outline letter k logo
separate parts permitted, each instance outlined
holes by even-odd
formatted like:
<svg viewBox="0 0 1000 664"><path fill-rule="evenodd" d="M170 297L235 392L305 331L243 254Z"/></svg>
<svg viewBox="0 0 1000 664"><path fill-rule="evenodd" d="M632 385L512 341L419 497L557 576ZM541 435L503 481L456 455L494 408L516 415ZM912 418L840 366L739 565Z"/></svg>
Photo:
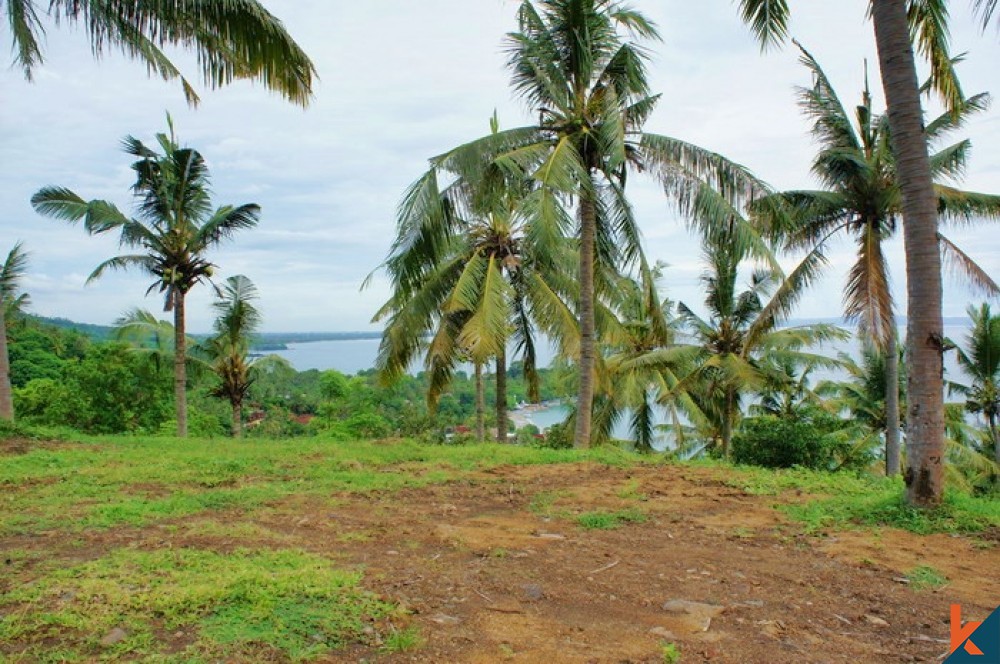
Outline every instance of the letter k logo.
<svg viewBox="0 0 1000 664"><path fill-rule="evenodd" d="M952 604L950 612L950 653L953 653L965 642L964 649L969 655L980 656L984 654L969 638L982 623L970 621L963 626L961 619L961 606L956 604Z"/></svg>

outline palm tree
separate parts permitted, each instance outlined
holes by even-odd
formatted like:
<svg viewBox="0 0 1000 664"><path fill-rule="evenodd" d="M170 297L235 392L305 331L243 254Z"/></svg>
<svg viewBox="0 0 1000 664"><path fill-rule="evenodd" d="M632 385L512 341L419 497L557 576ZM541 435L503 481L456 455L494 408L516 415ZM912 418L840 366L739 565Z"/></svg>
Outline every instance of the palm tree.
<svg viewBox="0 0 1000 664"><path fill-rule="evenodd" d="M969 306L968 313L973 325L965 340L965 347L957 347L959 365L972 381L970 386L950 382L949 387L966 398L965 408L971 413L982 415L986 421L990 441L996 462L1000 465L1000 432L997 427L1000 423L1000 316L993 315L988 304L984 303L978 308Z"/></svg>
<svg viewBox="0 0 1000 664"><path fill-rule="evenodd" d="M658 263L638 279L618 275L612 306L614 310L604 317L611 319L602 338L603 371L599 372L597 404L594 417L594 439L601 441L609 440L615 426L626 413L630 414L629 429L637 451L648 452L653 450L654 432L663 425L656 425L657 410L662 409L670 420L676 443L684 436L683 419L702 423L704 416L686 392L673 393L681 375L686 375L691 354L678 351L677 335L681 320L673 315L674 303L669 299L660 297L657 287L662 278L664 264Z"/></svg>
<svg viewBox="0 0 1000 664"><path fill-rule="evenodd" d="M196 106L199 98L192 85L163 51L164 47L180 46L195 51L204 83L213 88L241 79L257 80L296 104L306 105L312 95L312 81L316 71L310 59L287 33L283 25L256 0L138 0L131 2L115 2L111 0L50 0L43 10L35 0L0 0L0 11L5 11L13 43L14 61L29 82L44 59L42 42L45 36L45 23L80 25L85 30L95 57L117 50L145 65L149 74L168 80L180 79L187 102Z"/></svg>
<svg viewBox="0 0 1000 664"><path fill-rule="evenodd" d="M778 328L798 293L793 289L777 287L787 281L773 262L753 270L748 289L739 293L737 283L740 269L748 255L747 249L724 235L706 241L705 252L708 269L702 278L705 286L708 318L701 317L683 302L678 305L680 317L694 337L694 367L673 389L687 391L708 419L714 423L723 456L728 459L733 431L738 423L741 411L741 403L749 393L763 388L773 372L763 358L779 366L791 362L828 367L838 366L838 362L820 355L805 353L803 349L821 342L847 339L845 330L825 324Z"/></svg>
<svg viewBox="0 0 1000 664"><path fill-rule="evenodd" d="M885 352L886 385L896 384L898 372L895 317L888 267L881 245L894 234L903 209L895 160L891 150L887 116L874 114L867 83L853 123L818 62L796 41L802 55L800 60L813 74L813 86L799 89L800 106L813 123L813 133L821 145L812 170L826 188L818 191L799 190L776 193L753 204L756 219L783 241L786 249L808 249L801 269L810 271L825 263L826 243L836 235L851 235L858 245L857 260L850 270L844 294L845 317L857 322L860 334ZM1000 196L963 191L942 182L935 185L943 220L966 221L977 217L1000 219ZM936 179L958 180L967 166L970 144L967 139L948 146L931 155L931 163ZM963 123L967 116L988 107L989 95L981 94L964 101L956 114L948 112L928 124L926 133L932 146ZM991 278L946 237L939 237L943 255L968 276L971 282L994 295L1000 291ZM898 474L900 465L899 443L898 394L887 393L886 472L890 475Z"/></svg>
<svg viewBox="0 0 1000 664"><path fill-rule="evenodd" d="M71 222L83 221L87 234L96 235L118 230L121 245L141 252L116 256L101 263L88 278L88 284L110 270L138 269L156 278L146 292L157 290L165 295L165 311L173 311L175 340L174 375L178 437L187 435L185 303L186 294L197 284L210 279L215 266L206 258L206 252L240 230L255 227L261 210L256 204L211 208L209 174L203 156L194 149L179 146L168 115L169 134L157 134L162 155L131 136L124 140L124 151L138 159L132 166L137 178L132 188L137 200L137 218L129 218L111 202L100 200L87 201L68 189L57 187L42 188L32 198L32 206L41 214Z"/></svg>
<svg viewBox="0 0 1000 664"><path fill-rule="evenodd" d="M23 276L27 266L28 254L23 250L22 243L18 242L10 251L0 270L0 419L14 421L14 411L10 378L10 368L7 344L7 322L9 314L15 312L27 302L27 294L18 294L20 280Z"/></svg>
<svg viewBox="0 0 1000 664"><path fill-rule="evenodd" d="M637 265L642 253L638 229L623 187L629 170L647 170L657 177L682 211L708 223L721 198L732 205L751 198L766 188L745 169L713 153L676 139L645 133L641 130L659 98L649 93L645 70L645 49L631 40L658 40L656 28L642 14L612 0L523 0L518 11L518 29L506 38L514 90L538 115L538 124L494 133L456 148L431 160L434 177L427 177L410 191L399 216L401 227L429 217L424 206L439 199L438 174L453 176L469 186L450 191L454 204L461 206L467 192L478 192L498 171L513 179L529 179L534 182L521 207L527 219L527 233L537 241L575 234L578 240L579 391L574 442L579 448L590 445L597 343L596 312L601 292L599 265L609 265L623 273ZM429 247L441 242L451 229L439 224L424 227L414 245Z"/></svg>
<svg viewBox="0 0 1000 664"><path fill-rule="evenodd" d="M477 370L491 358L495 358L497 387L496 409L498 441L506 441L507 406L506 395L507 346L511 339L522 360L531 398L538 400L535 339L539 329L569 345L574 337L573 315L564 302L569 280L566 276L567 248L546 247L541 251L528 235L525 224L516 209L517 193L508 189L502 197L479 199L475 208L458 209L452 205L447 192L420 206L425 218L414 225L402 224L393 250L384 265L394 285L393 295L372 320L386 322L376 367L384 382L392 382L405 372L419 352L425 351L425 364L430 374L428 401L432 410L462 359L470 359ZM450 232L437 244L427 246L414 237L434 222L448 225ZM434 177L433 171L412 186L409 196L421 189L425 180ZM459 181L450 188L465 186Z"/></svg>
<svg viewBox="0 0 1000 664"><path fill-rule="evenodd" d="M232 407L232 435L237 438L242 436L242 408L243 402L253 382L253 361L248 359L250 339L261 323L261 314L252 302L259 297L257 289L249 279L241 274L227 279L213 306L218 314L214 326L215 334L206 341L204 345L213 370L219 379L219 384L212 392L213 396L227 399Z"/></svg>
<svg viewBox="0 0 1000 664"><path fill-rule="evenodd" d="M838 355L847 376L847 381L823 381L817 387L817 393L827 398L826 407L834 412L846 415L859 433L859 438L868 438L868 432L878 436L885 436L894 419L898 422L900 407L897 396L905 393L905 383L898 373L893 377L885 368L891 361L884 346L880 346L870 340L862 340L860 363L844 353ZM891 411L892 407L897 410L895 418ZM897 350L896 365L900 361ZM891 399L895 393L897 400Z"/></svg>
<svg viewBox="0 0 1000 664"><path fill-rule="evenodd" d="M172 364L174 357L175 329L169 321L159 319L147 310L136 307L127 311L114 322L114 338L118 341L124 342L137 351L147 356L158 372L165 366Z"/></svg>
<svg viewBox="0 0 1000 664"><path fill-rule="evenodd" d="M945 430L943 376L943 336L941 256L938 244L938 209L925 130L911 34L916 36L919 49L930 60L935 87L955 109L962 97L956 78L948 73L953 61L948 54L947 3L942 0L923 3L902 2L898 0L872 0L871 8L883 86L888 106L888 120L902 198L907 285L907 347L910 360L908 379L909 410L907 416L908 469L905 475L908 503L925 508L940 504L943 496L943 469ZM739 0L741 13L763 45L780 43L786 36L790 8L787 0ZM997 0L974 0L974 6L982 15L985 28L997 6Z"/></svg>

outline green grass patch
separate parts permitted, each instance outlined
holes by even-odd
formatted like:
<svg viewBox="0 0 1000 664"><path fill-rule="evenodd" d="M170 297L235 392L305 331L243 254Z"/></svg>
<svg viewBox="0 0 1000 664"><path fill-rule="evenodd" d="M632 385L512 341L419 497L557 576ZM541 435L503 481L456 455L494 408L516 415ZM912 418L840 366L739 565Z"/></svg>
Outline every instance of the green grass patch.
<svg viewBox="0 0 1000 664"><path fill-rule="evenodd" d="M916 590L924 590L940 588L948 584L948 579L937 570L930 566L918 566L909 572L906 577L910 582L910 587Z"/></svg>
<svg viewBox="0 0 1000 664"><path fill-rule="evenodd" d="M192 635L186 655L192 659L233 657L248 647L268 647L295 661L314 657L354 642L370 642L364 628L397 615L398 608L359 588L360 574L337 570L324 558L298 551L237 551L227 555L196 549L148 551L120 549L103 558L73 568L56 570L4 596L0 631L0 642L25 646L28 662L47 639L57 638L64 649L62 658L71 661L98 658L129 658L155 655L163 648L162 635L180 632ZM101 641L117 627L125 631L124 637L112 644Z"/></svg>
<svg viewBox="0 0 1000 664"><path fill-rule="evenodd" d="M807 531L813 533L837 527L882 526L895 527L919 534L942 533L954 533L969 534L1000 527L1000 500L974 497L958 492L946 492L942 506L932 509L918 509L911 507L904 502L901 482L883 482L866 494L847 493L829 498L819 498L805 503L781 505L780 509L804 524Z"/></svg>
<svg viewBox="0 0 1000 664"><path fill-rule="evenodd" d="M647 521L648 517L644 512L634 509L626 509L614 512L592 512L581 514L576 517L577 524L584 529L599 530L606 530L615 529L629 523L641 523Z"/></svg>
<svg viewBox="0 0 1000 664"><path fill-rule="evenodd" d="M227 510L251 510L290 495L378 492L447 482L460 478L463 472L505 465L557 464L589 461L618 467L637 462L632 454L611 448L599 448L585 452L504 445L432 446L410 441L392 442L344 442L315 438L287 441L182 439L158 437L80 437L51 446L30 447L26 453L5 456L0 468L0 536L55 529L70 531L126 525L140 527L172 519Z"/></svg>

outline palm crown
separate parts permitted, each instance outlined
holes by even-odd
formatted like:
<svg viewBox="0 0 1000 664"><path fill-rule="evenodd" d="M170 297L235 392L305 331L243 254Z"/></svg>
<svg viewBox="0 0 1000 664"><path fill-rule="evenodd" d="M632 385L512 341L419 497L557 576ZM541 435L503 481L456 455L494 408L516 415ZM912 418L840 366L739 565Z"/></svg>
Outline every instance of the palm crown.
<svg viewBox="0 0 1000 664"><path fill-rule="evenodd" d="M287 33L281 22L255 0L138 0L131 2L115 2L111 0L49 0L47 11L40 9L36 0L0 0L0 10L5 9L13 42L14 62L29 80L43 61L44 14L56 23L80 24L86 32L95 57L116 49L146 65L148 72L167 80L180 79L188 103L197 104L199 98L193 86L162 50L165 46L182 46L195 51L203 80L211 87L217 87L238 79L256 80L295 103L305 105L311 96L315 69L309 58Z"/></svg>

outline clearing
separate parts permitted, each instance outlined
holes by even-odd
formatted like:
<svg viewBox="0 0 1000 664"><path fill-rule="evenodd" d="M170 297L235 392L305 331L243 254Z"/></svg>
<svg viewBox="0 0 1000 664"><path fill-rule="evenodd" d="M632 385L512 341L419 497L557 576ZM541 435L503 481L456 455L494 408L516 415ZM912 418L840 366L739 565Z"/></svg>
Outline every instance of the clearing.
<svg viewBox="0 0 1000 664"><path fill-rule="evenodd" d="M465 662L824 662L939 661L948 650L949 604L960 603L966 620L981 620L1000 603L998 503L982 500L976 518L953 514L927 520L905 514L912 530L946 530L933 535L863 524L866 509L892 509L899 487L887 481L795 471L778 472L642 460L610 450L582 453L493 446L425 447L412 443L248 442L115 439L72 442L13 440L0 443L0 661Z"/></svg>

